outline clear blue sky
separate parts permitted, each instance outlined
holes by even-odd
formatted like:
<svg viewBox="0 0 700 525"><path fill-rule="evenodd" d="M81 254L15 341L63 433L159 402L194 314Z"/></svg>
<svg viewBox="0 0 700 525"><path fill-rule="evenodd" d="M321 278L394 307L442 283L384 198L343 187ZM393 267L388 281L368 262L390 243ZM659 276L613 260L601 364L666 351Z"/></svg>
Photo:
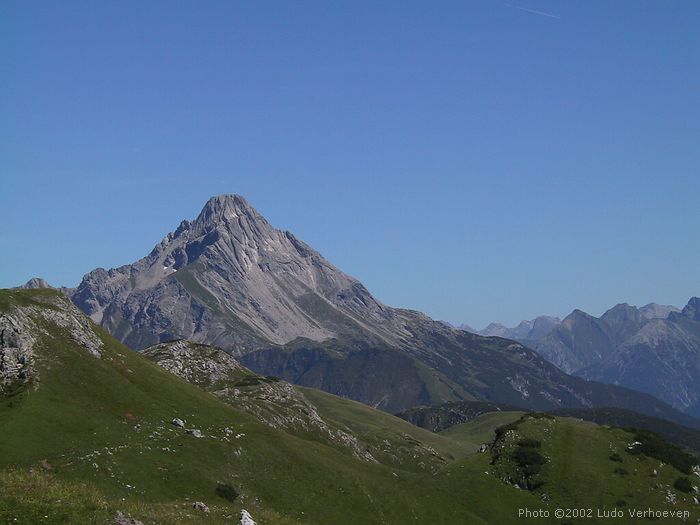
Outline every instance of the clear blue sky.
<svg viewBox="0 0 700 525"><path fill-rule="evenodd" d="M193 218L211 194L241 193L276 226L293 231L345 271L361 279L380 300L393 305L420 309L437 318L481 326L492 320L510 323L542 313L564 315L576 306L597 315L615 302L684 304L700 287L700 1L584 1L358 2L193 2L32 2L5 0L0 5L0 286L14 286L37 274L57 285L76 285L87 270L129 263L141 257L183 218Z"/></svg>

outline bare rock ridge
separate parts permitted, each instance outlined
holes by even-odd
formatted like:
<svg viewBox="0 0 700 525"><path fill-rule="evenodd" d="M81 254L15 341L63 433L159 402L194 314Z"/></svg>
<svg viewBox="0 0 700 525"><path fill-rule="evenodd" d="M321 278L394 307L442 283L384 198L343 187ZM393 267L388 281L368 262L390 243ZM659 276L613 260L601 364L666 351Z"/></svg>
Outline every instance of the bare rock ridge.
<svg viewBox="0 0 700 525"><path fill-rule="evenodd" d="M623 389L591 383L567 376L524 345L504 339L487 338L454 329L419 312L386 307L374 298L360 282L339 270L291 233L275 229L239 195L225 195L211 198L194 221L183 221L145 257L135 263L108 270L99 268L87 274L70 296L77 306L128 346L138 350L167 341L182 339L219 346L257 374L277 376L289 382L314 387L393 412L420 404L471 399L495 401L537 409L604 405L643 410L654 416L671 409L653 398Z"/></svg>

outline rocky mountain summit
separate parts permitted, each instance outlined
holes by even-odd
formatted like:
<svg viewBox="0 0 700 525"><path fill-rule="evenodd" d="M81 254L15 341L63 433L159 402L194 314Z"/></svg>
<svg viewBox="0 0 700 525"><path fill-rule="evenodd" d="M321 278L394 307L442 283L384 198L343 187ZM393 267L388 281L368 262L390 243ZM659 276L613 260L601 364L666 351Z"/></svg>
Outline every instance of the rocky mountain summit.
<svg viewBox="0 0 700 525"><path fill-rule="evenodd" d="M274 375L292 383L313 387L393 412L420 404L471 399L500 402L537 409L606 405L647 411L656 416L669 407L634 392L571 378L521 344L504 339L486 338L455 329L418 312L388 307L376 300L360 282L344 273L288 231L275 229L239 195L225 195L211 198L194 221L184 221L141 260L112 270L97 269L87 274L70 296L77 306L124 343L137 350L171 340L184 339L220 347L261 376ZM529 332L541 330L542 322L533 322Z"/></svg>
<svg viewBox="0 0 700 525"><path fill-rule="evenodd" d="M239 195L225 195L210 199L194 222L183 221L175 231L166 235L148 256L133 264L110 270L97 269L86 275L72 296L73 301L96 322L133 348L141 349L164 340L182 338L216 344L238 354L270 343L283 344L300 337L318 341L342 335L370 335L379 340L396 340L401 324L392 322L395 314L372 297L362 284L335 268L320 255L289 232L275 229Z"/></svg>

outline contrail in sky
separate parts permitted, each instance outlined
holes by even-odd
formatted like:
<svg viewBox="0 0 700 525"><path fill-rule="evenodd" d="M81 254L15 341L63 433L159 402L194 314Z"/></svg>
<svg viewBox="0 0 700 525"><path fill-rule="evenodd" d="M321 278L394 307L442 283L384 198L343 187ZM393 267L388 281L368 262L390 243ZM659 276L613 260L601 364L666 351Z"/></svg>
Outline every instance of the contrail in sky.
<svg viewBox="0 0 700 525"><path fill-rule="evenodd" d="M516 6L512 6L517 9L525 11L531 13L543 16L557 19L561 19L561 17L560 16L549 13L536 10L524 7Z"/></svg>

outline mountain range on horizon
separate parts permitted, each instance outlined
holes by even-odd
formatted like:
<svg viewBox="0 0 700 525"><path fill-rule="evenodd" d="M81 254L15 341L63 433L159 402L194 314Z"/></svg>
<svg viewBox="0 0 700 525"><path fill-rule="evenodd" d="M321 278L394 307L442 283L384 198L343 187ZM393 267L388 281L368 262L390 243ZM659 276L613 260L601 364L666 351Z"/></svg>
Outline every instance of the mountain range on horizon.
<svg viewBox="0 0 700 525"><path fill-rule="evenodd" d="M520 321L517 325L509 327L499 322L491 322L482 329L476 329L467 323L454 324L457 328L481 335L490 336L495 336L518 340L539 340L563 321L558 316L540 315L532 319L527 319ZM646 319L652 319L657 318L666 319L671 312L680 312L682 309L672 305L663 305L652 302L638 308L641 316ZM618 303L622 305L627 305L627 303Z"/></svg>
<svg viewBox="0 0 700 525"><path fill-rule="evenodd" d="M700 413L700 318L697 313L700 309L700 298L691 297L683 310L674 306L651 303L638 308L625 303L617 304L598 318L577 308L562 320L545 316L522 322L512 329L492 322L478 334L518 340L534 350L566 372L588 379L624 386L649 393L679 409L697 417ZM535 325L544 326L549 324L547 330L532 330Z"/></svg>
<svg viewBox="0 0 700 525"><path fill-rule="evenodd" d="M696 424L653 397L636 391L585 380L566 374L525 345L512 340L481 336L449 327L417 311L389 307L376 300L360 282L342 272L290 232L275 229L240 195L224 195L211 198L194 221L184 221L162 239L147 256L131 264L108 270L99 268L87 273L76 289L62 289L83 312L135 351L176 338L219 346L257 373L277 376L293 383L321 389L391 412L448 401L477 400L503 403L538 410L600 406L626 408L688 424ZM533 321L529 333L539 334L557 320ZM46 282L34 281L26 286L43 287Z"/></svg>

